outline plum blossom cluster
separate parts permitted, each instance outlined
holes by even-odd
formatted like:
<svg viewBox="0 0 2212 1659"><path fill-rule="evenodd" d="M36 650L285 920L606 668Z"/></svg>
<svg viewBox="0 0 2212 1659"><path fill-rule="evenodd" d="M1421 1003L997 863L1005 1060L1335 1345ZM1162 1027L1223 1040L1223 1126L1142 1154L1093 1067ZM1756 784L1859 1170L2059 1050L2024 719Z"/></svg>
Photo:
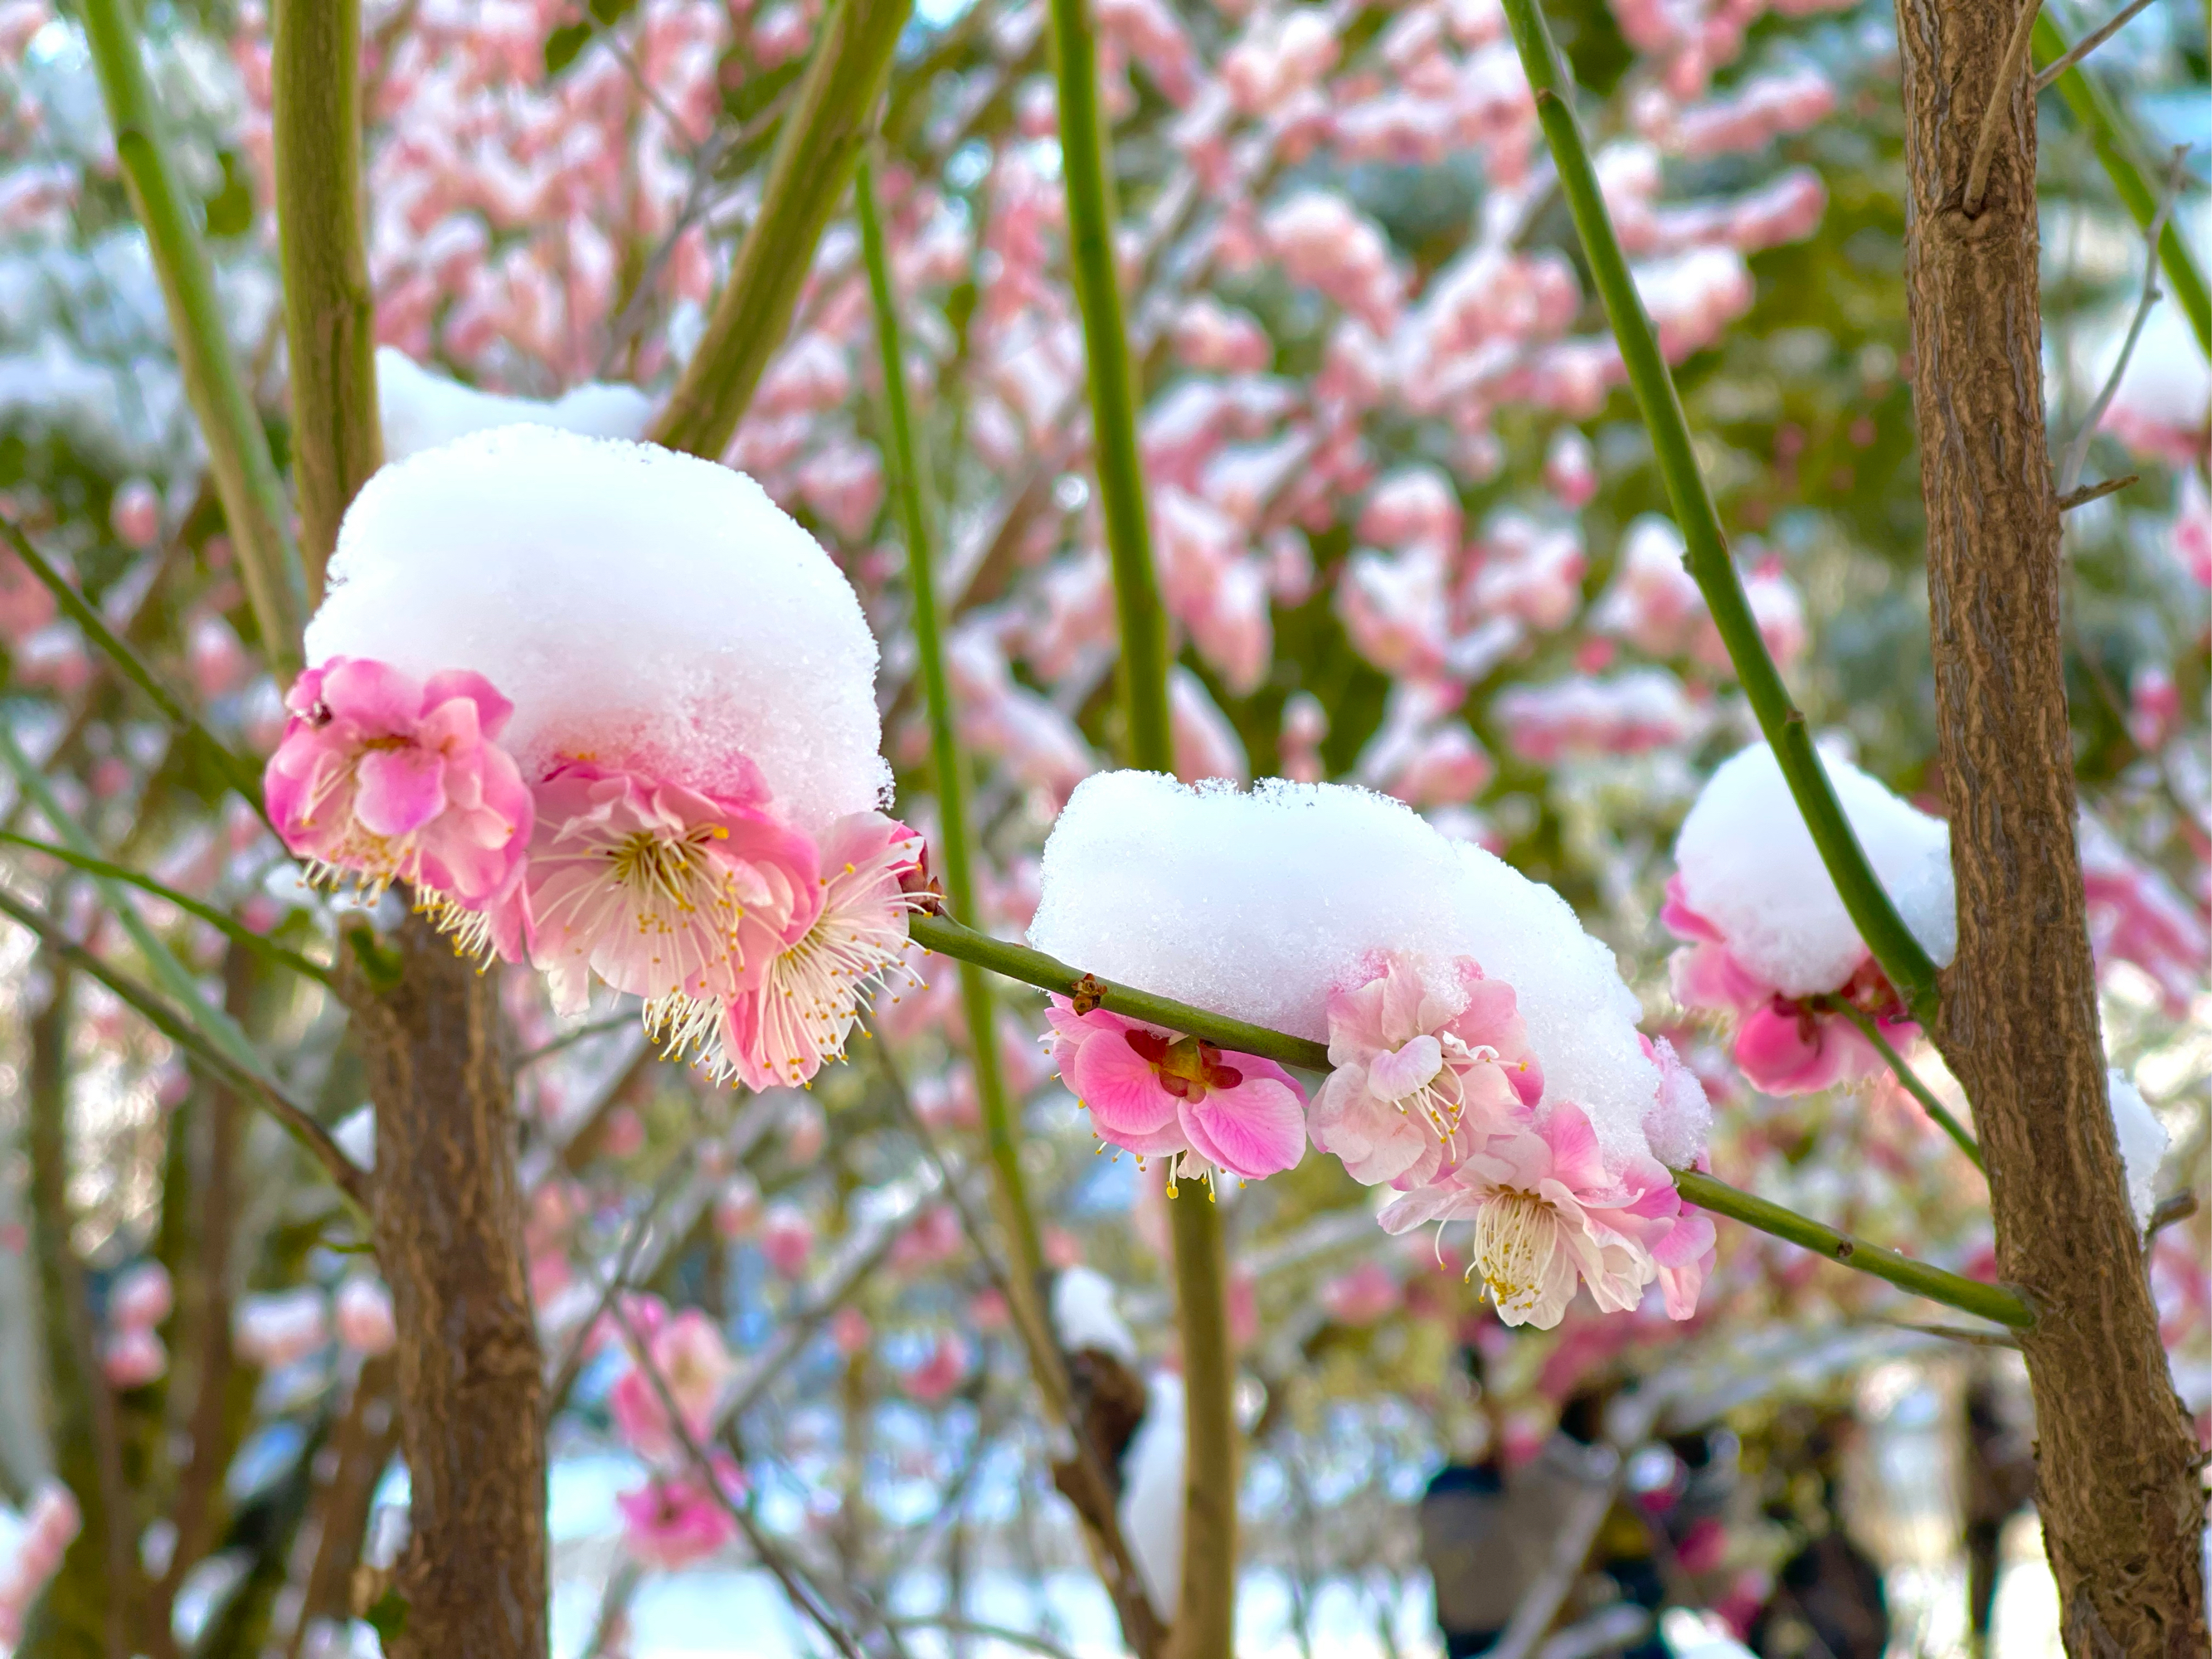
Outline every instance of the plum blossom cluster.
<svg viewBox="0 0 2212 1659"><path fill-rule="evenodd" d="M1684 1007L1731 1024L1735 1059L1748 1080L1769 1094L1799 1094L1866 1080L1887 1065L1861 1022L1868 1023L1900 1051L1919 1033L1846 915L1771 749L1762 744L1744 750L1717 769L1683 823L1661 919L1685 944L1669 964L1675 996ZM1946 826L1905 803L1837 755L1823 760L1856 836L1907 925L1940 966L1948 963L1955 949L1956 921Z"/></svg>
<svg viewBox="0 0 2212 1659"><path fill-rule="evenodd" d="M1079 786L1048 842L1033 942L1111 974L1242 1018L1327 1041L1331 1070L1310 1104L1298 1082L1274 1062L1058 998L1051 1015L1053 1057L1103 1141L1189 1167L1256 1178L1296 1165L1309 1141L1363 1183L1400 1191L1382 1218L1394 1232L1427 1220L1475 1222L1472 1263L1509 1322L1555 1326L1581 1284L1604 1310L1632 1309L1656 1281L1673 1317L1690 1316L1715 1249L1710 1221L1683 1206L1668 1172L1700 1157L1710 1112L1702 1089L1668 1047L1636 1031L1637 1007L1610 960L1559 897L1475 847L1450 842L1398 803L1353 788L1266 781L1249 793L1215 785L1190 789L1156 775L1114 772Z"/></svg>
<svg viewBox="0 0 2212 1659"><path fill-rule="evenodd" d="M354 878L373 896L397 883L466 951L537 966L563 1013L584 1009L593 981L641 1000L647 1030L670 1049L757 1088L806 1081L842 1048L874 988L902 963L920 839L873 807L883 785L872 695L875 649L850 592L818 547L739 474L647 447L526 426L469 434L386 469L361 494L343 526L328 599L310 628L311 665L290 691L287 730L268 766L267 805L287 844L321 879Z"/></svg>
<svg viewBox="0 0 2212 1659"><path fill-rule="evenodd" d="M591 1334L599 1347L617 1346L626 1364L606 1397L608 1410L620 1438L648 1467L646 1484L617 1495L627 1549L644 1565L676 1571L714 1555L737 1535L730 1506L744 1497L745 1481L734 1460L720 1449L706 1452L707 1472L696 1455L713 1437L718 1408L736 1371L735 1362L711 1319L696 1308L673 1312L656 1296L624 1296L620 1317L609 1314Z"/></svg>

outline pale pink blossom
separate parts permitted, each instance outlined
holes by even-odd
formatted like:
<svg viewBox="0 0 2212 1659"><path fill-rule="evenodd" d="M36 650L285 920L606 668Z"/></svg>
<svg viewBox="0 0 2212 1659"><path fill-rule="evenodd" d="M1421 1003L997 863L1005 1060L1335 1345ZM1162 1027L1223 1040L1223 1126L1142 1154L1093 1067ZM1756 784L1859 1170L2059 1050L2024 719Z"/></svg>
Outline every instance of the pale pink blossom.
<svg viewBox="0 0 2212 1659"><path fill-rule="evenodd" d="M167 1320L173 1306L173 1285L168 1271L160 1261L147 1260L134 1264L118 1275L110 1290L107 1313L110 1324L123 1329L151 1329Z"/></svg>
<svg viewBox="0 0 2212 1659"><path fill-rule="evenodd" d="M873 1328L866 1316L857 1309L848 1305L837 1309L829 1322L829 1330L832 1343L841 1355L849 1360L865 1354L873 1340Z"/></svg>
<svg viewBox="0 0 2212 1659"><path fill-rule="evenodd" d="M133 478L118 486L110 501L110 523L118 538L127 546L142 550L151 547L161 533L161 501L152 483L143 478Z"/></svg>
<svg viewBox="0 0 2212 1659"><path fill-rule="evenodd" d="M616 1501L624 1520L623 1547L640 1564L665 1571L678 1571L714 1556L736 1537L738 1528L728 1508L702 1480L695 1466L688 1466L680 1472L654 1474L644 1487L618 1494ZM747 1482L734 1459L716 1449L708 1454L714 1480L732 1504L743 1500Z"/></svg>
<svg viewBox="0 0 2212 1659"><path fill-rule="evenodd" d="M365 1277L349 1278L335 1295L333 1305L334 1323L339 1343L351 1352L371 1358L388 1352L397 1345L398 1334L391 1294L380 1281Z"/></svg>
<svg viewBox="0 0 2212 1659"><path fill-rule="evenodd" d="M967 1376L972 1362L968 1345L956 1332L939 1333L929 1357L918 1365L901 1374L897 1381L902 1392L920 1404L937 1404L950 1395Z"/></svg>
<svg viewBox="0 0 2212 1659"><path fill-rule="evenodd" d="M1079 1016L1066 998L1054 996L1048 1011L1054 1066L1091 1115L1099 1138L1142 1156L1170 1158L1171 1173L1198 1173L1200 1163L1249 1180L1294 1167L1304 1152L1305 1097L1298 1085L1276 1063L1125 1018L1099 1008Z"/></svg>
<svg viewBox="0 0 2212 1659"><path fill-rule="evenodd" d="M234 1339L238 1353L247 1364L268 1370L281 1369L319 1351L330 1339L327 1310L323 1291L310 1287L293 1291L246 1296L237 1304L234 1322Z"/></svg>
<svg viewBox="0 0 2212 1659"><path fill-rule="evenodd" d="M1588 439L1574 427L1562 427L1554 435L1547 452L1544 471L1545 483L1566 507L1579 510L1595 496L1598 483L1594 451Z"/></svg>
<svg viewBox="0 0 2212 1659"><path fill-rule="evenodd" d="M1187 668L1176 664L1170 670L1168 690L1176 775L1188 783L1214 778L1249 782L1249 764L1240 739L1198 677Z"/></svg>
<svg viewBox="0 0 2212 1659"><path fill-rule="evenodd" d="M730 1176L715 1199L713 1212L714 1223L718 1237L732 1241L750 1237L760 1224L763 1208L760 1190L751 1176L740 1170Z"/></svg>
<svg viewBox="0 0 2212 1659"><path fill-rule="evenodd" d="M1432 469L1423 467L1397 471L1377 482L1355 523L1355 534L1362 540L1385 548L1401 548L1419 543L1441 551L1457 547L1462 530L1463 512L1445 478Z"/></svg>
<svg viewBox="0 0 2212 1659"><path fill-rule="evenodd" d="M1322 1285L1317 1297L1323 1310L1339 1324L1355 1328L1370 1326L1397 1310L1404 1299L1398 1280L1380 1262L1371 1259Z"/></svg>
<svg viewBox="0 0 2212 1659"><path fill-rule="evenodd" d="M573 1014L586 1006L589 975L647 1000L647 1028L679 1052L710 1034L724 999L760 978L773 957L818 915L821 890L814 848L769 815L756 773L743 793L716 797L637 773L571 760L560 764L536 791L538 816L527 872L532 961L546 973L557 1009Z"/></svg>
<svg viewBox="0 0 2212 1659"><path fill-rule="evenodd" d="M2159 665L2145 664L2136 668L2130 679L2128 731L2131 738L2146 754L2154 754L2164 746L2179 725L2182 712L2182 698L2170 674Z"/></svg>
<svg viewBox="0 0 2212 1659"><path fill-rule="evenodd" d="M803 1211L786 1202L771 1205L763 1216L759 1235L760 1247L770 1267L783 1278L794 1279L803 1274L812 1255L816 1237L812 1224Z"/></svg>
<svg viewBox="0 0 2212 1659"><path fill-rule="evenodd" d="M608 1396L609 1412L625 1444L649 1461L677 1459L683 1449L655 1382L655 1371L691 1440L703 1443L713 1427L715 1409L737 1367L719 1330L702 1311L690 1308L677 1313L645 1338L645 1361L632 1353L632 1365L614 1384Z"/></svg>
<svg viewBox="0 0 2212 1659"><path fill-rule="evenodd" d="M1255 319L1243 310L1224 305L1210 295L1201 295L1187 302L1176 317L1170 336L1177 358L1188 368L1210 373L1261 373L1270 367L1273 346Z"/></svg>
<svg viewBox="0 0 2212 1659"><path fill-rule="evenodd" d="M109 1383L121 1391L144 1387L161 1377L167 1368L167 1352L163 1344L152 1329L143 1327L124 1327L111 1333L100 1347L101 1370Z"/></svg>
<svg viewBox="0 0 2212 1659"><path fill-rule="evenodd" d="M2183 470L2177 491L2176 514L2171 532L2172 546L2178 560L2201 586L2212 587L2212 499L2196 466Z"/></svg>
<svg viewBox="0 0 2212 1659"><path fill-rule="evenodd" d="M1323 781L1328 772L1320 748L1328 733L1329 723L1325 708L1311 693L1303 691L1293 694L1285 703L1279 745L1280 775L1297 782Z"/></svg>
<svg viewBox="0 0 2212 1659"><path fill-rule="evenodd" d="M1508 746L1524 759L1549 766L1566 758L1633 755L1684 743L1700 729L1700 718L1676 678L1663 670L1644 668L1606 677L1576 676L1542 685L1514 685L1501 694L1493 704L1493 714L1505 728Z"/></svg>
<svg viewBox="0 0 2212 1659"><path fill-rule="evenodd" d="M442 673L420 683L379 661L337 657L302 672L286 700L291 716L264 777L267 805L279 834L319 881L355 876L374 893L397 880L412 885L468 949L495 948L512 956L519 942L513 924L496 919L512 908L530 842L533 805L514 763L495 742L513 708L482 677L464 671Z"/></svg>
<svg viewBox="0 0 2212 1659"><path fill-rule="evenodd" d="M1313 1103L1307 1126L1316 1148L1341 1158L1348 1173L1364 1184L1416 1188L1448 1174L1493 1137L1513 1133L1527 1122L1542 1093L1542 1069L1531 1052L1512 988L1485 976L1472 957L1437 964L1404 952L1370 957L1357 981L1331 991L1327 1006L1332 1070Z"/></svg>
<svg viewBox="0 0 2212 1659"><path fill-rule="evenodd" d="M928 1209L900 1235L892 1249L888 1263L894 1270L912 1275L938 1267L960 1255L965 1243L957 1212L951 1205L934 1205Z"/></svg>
<svg viewBox="0 0 2212 1659"><path fill-rule="evenodd" d="M82 1528L82 1515L73 1492L56 1480L43 1481L22 1516L23 1524L9 1559L0 1562L0 1645L12 1645L21 1638L23 1619L60 1565L64 1557Z"/></svg>
<svg viewBox="0 0 2212 1659"><path fill-rule="evenodd" d="M1468 1157L1452 1175L1395 1200L1380 1217L1385 1231L1399 1234L1424 1223L1468 1219L1474 1222L1471 1274L1479 1273L1504 1323L1549 1329L1559 1324L1579 1284L1586 1285L1601 1311L1632 1310L1659 1270L1644 1243L1622 1230L1620 1212L1644 1201L1650 1188L1629 1188L1607 1170L1594 1130L1578 1106L1556 1103L1536 1126L1494 1140Z"/></svg>
<svg viewBox="0 0 2212 1659"><path fill-rule="evenodd" d="M720 1075L733 1071L751 1089L805 1084L829 1060L842 1059L852 1030L879 988L902 966L908 940L907 917L919 902L903 890L902 879L920 866L921 838L902 824L875 811L842 817L826 835L821 849L819 890L808 925L760 964L759 970L725 1000L716 1036L720 1048L708 1063Z"/></svg>
<svg viewBox="0 0 2212 1659"><path fill-rule="evenodd" d="M2192 904L2160 871L2134 856L2102 822L2086 811L2081 814L2078 838L2090 935L2100 963L2125 960L2143 969L2158 985L2167 1009L2179 1018L2204 988L2208 961L2212 963L2212 936L2199 905Z"/></svg>
<svg viewBox="0 0 2212 1659"><path fill-rule="evenodd" d="M1467 588L1467 605L1479 617L1510 617L1537 630L1549 632L1566 624L1581 604L1581 580L1587 562L1579 534L1568 526L1545 526L1521 514L1508 511L1495 515L1485 528L1480 562Z"/></svg>

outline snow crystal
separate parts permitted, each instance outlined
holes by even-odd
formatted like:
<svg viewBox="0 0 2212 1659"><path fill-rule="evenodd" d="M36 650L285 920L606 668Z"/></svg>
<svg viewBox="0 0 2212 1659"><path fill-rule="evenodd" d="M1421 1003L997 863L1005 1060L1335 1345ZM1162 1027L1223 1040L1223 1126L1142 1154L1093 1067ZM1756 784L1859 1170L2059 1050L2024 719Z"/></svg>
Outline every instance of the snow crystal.
<svg viewBox="0 0 2212 1659"><path fill-rule="evenodd" d="M1096 1270L1079 1266L1060 1272L1051 1288L1050 1315L1059 1346L1070 1354L1089 1348L1106 1352L1133 1370L1139 1363L1135 1337L1117 1310L1114 1283Z"/></svg>
<svg viewBox="0 0 2212 1659"><path fill-rule="evenodd" d="M2155 1204L2155 1178L2171 1143L2168 1133L2124 1071L2115 1066L2108 1070L2108 1096L2132 1208L2139 1228L2147 1227Z"/></svg>
<svg viewBox="0 0 2212 1659"><path fill-rule="evenodd" d="M345 517L331 568L331 591L306 635L311 663L337 654L378 658L420 678L447 668L477 671L516 705L502 741L532 779L562 756L586 756L708 790L731 788L749 756L795 827L817 836L838 816L878 805L888 787L873 691L877 648L853 592L823 550L748 477L709 462L654 447L521 425L477 434L380 470L364 487Z"/></svg>
<svg viewBox="0 0 2212 1659"><path fill-rule="evenodd" d="M1674 852L1689 906L1717 926L1741 964L1790 997L1834 991L1849 979L1866 954L1768 745L1760 743L1741 750L1716 770L1684 822ZM1949 963L1957 945L1955 905L1947 825L1913 808L1837 754L1827 753L1823 762L1861 846L1907 926L1939 966Z"/></svg>
<svg viewBox="0 0 2212 1659"><path fill-rule="evenodd" d="M634 440L642 436L650 421L653 405L646 394L633 386L593 382L574 387L556 400L544 401L503 396L475 389L422 368L395 348L379 347L375 364L380 424L386 462L397 461L481 430L524 424L544 426L590 436Z"/></svg>
<svg viewBox="0 0 2212 1659"><path fill-rule="evenodd" d="M1328 990L1357 978L1363 957L1384 949L1417 951L1439 963L1464 954L1513 986L1551 1097L1583 1106L1609 1153L1646 1152L1643 1124L1662 1081L1635 1029L1641 1012L1607 946L1585 933L1565 900L1475 845L1449 840L1401 803L1358 787L1265 780L1249 793L1216 783L1187 787L1160 775L1122 771L1097 775L1077 787L1045 848L1031 944L1079 968L1194 1005L1316 1040L1326 1040Z"/></svg>
<svg viewBox="0 0 2212 1659"><path fill-rule="evenodd" d="M1182 1379L1174 1373L1161 1371L1150 1377L1146 1412L1125 1454L1122 1468L1125 1485L1116 1510L1121 1529L1154 1609L1165 1620L1172 1617L1177 1607L1180 1589L1186 1448L1185 1395Z"/></svg>

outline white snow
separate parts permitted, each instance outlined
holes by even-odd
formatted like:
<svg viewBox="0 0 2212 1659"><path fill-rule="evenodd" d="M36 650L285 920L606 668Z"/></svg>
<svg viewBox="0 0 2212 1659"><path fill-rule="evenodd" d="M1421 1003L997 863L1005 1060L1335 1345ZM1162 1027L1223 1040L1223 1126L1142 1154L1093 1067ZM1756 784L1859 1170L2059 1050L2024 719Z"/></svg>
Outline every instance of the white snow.
<svg viewBox="0 0 2212 1659"><path fill-rule="evenodd" d="M2155 1204L2155 1178L2171 1143L2169 1134L2125 1072L2114 1066L2108 1071L2108 1097L2134 1213L2139 1228L2147 1227Z"/></svg>
<svg viewBox="0 0 2212 1659"><path fill-rule="evenodd" d="M1149 1379L1146 1413L1123 1456L1124 1487L1116 1510L1121 1529L1154 1609L1164 1619L1171 1619L1178 1606L1181 1576L1186 1443L1185 1395L1182 1379L1173 1372L1159 1371Z"/></svg>
<svg viewBox="0 0 2212 1659"><path fill-rule="evenodd" d="M1583 1106L1607 1152L1624 1156L1647 1152L1642 1124L1660 1089L1659 1073L1638 1040L1638 1001L1622 982L1612 951L1583 931L1565 901L1477 846L1447 839L1401 802L1359 788L1264 780L1249 793L1216 783L1188 787L1160 775L1122 771L1096 775L1077 787L1043 850L1041 902L1029 931L1031 944L1081 969L1214 1011L1313 1039L1326 1040L1328 990L1359 977L1360 959L1374 951L1406 950L1441 960L1464 954L1513 986L1552 1097Z"/></svg>
<svg viewBox="0 0 2212 1659"><path fill-rule="evenodd" d="M1091 1348L1109 1353L1133 1370L1139 1364L1136 1339L1116 1308L1116 1291L1112 1281L1094 1269L1079 1266L1064 1269L1055 1279L1051 1291L1050 1312L1054 1334L1060 1347L1069 1354Z"/></svg>
<svg viewBox="0 0 2212 1659"><path fill-rule="evenodd" d="M697 788L729 789L750 757L794 827L817 836L838 816L877 806L889 788L873 690L878 650L853 591L824 551L746 475L655 447L520 426L477 433L379 471L348 510L331 568L331 591L306 634L311 663L337 654L378 658L420 678L447 668L477 671L516 705L502 741L533 780L564 755L635 768Z"/></svg>
<svg viewBox="0 0 2212 1659"><path fill-rule="evenodd" d="M1849 979L1866 954L1769 747L1760 743L1738 752L1715 772L1683 823L1674 852L1689 905L1719 927L1741 965L1790 997L1836 990ZM1917 811L1834 753L1821 756L1851 827L1907 927L1939 966L1949 963L1957 945L1955 902L1946 824Z"/></svg>
<svg viewBox="0 0 2212 1659"><path fill-rule="evenodd" d="M481 430L524 424L545 426L590 436L635 440L645 434L653 407L647 395L634 386L594 382L574 386L556 400L538 400L505 396L475 389L422 367L396 348L379 347L375 358L380 419L386 462L395 462Z"/></svg>

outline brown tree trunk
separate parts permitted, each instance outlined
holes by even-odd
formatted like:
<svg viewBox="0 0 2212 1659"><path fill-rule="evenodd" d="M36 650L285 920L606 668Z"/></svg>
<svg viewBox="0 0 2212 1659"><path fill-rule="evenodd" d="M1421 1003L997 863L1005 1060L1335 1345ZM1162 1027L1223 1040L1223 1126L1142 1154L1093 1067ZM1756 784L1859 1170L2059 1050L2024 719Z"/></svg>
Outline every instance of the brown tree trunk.
<svg viewBox="0 0 2212 1659"><path fill-rule="evenodd" d="M1971 217L1961 204L1978 129L2019 14L2009 0L1897 0L1911 178L1906 255L1942 758L1948 786L1960 925L1958 959L1944 977L1938 1042L1972 1101L1989 1168L2000 1273L2033 1298L2039 1321L2023 1338L2038 1422L2038 1501L2073 1659L2182 1659L2209 1654L2201 1553L2205 1502L2191 1434L2168 1376L2108 1108L2094 963L2086 928L2061 644L2060 531L2044 422L2033 95L2014 86L1984 204Z"/></svg>
<svg viewBox="0 0 2212 1659"><path fill-rule="evenodd" d="M362 1040L376 1123L374 1231L377 1254L394 1300L401 1444L411 1483L411 1538L394 1585L407 1604L404 1629L386 1650L399 1659L543 1659L548 1649L543 1366L526 1280L511 1093L501 1043L495 985L421 921L412 917L399 933L396 982L374 986L349 956L348 991Z"/></svg>

